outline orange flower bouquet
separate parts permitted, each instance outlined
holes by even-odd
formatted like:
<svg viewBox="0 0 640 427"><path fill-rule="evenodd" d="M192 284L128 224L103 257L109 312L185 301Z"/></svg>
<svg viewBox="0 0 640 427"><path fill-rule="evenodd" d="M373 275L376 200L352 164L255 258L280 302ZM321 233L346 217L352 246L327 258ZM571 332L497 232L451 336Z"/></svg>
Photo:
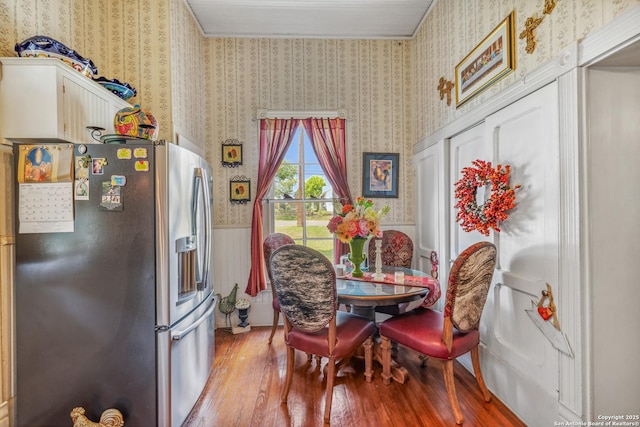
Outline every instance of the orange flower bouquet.
<svg viewBox="0 0 640 427"><path fill-rule="evenodd" d="M372 200L358 197L355 203L343 205L336 216L332 217L327 226L328 230L333 233L344 243L349 243L355 238L361 238L366 239L370 237L382 237L382 231L380 227L380 221L390 210L389 206L385 206L379 210L373 209L374 204Z"/></svg>
<svg viewBox="0 0 640 427"><path fill-rule="evenodd" d="M338 214L329 221L327 228L339 238L341 242L349 244L351 251L349 255L349 259L355 267L351 273L352 277L362 277L361 264L367 258L363 251L363 247L367 238L372 237L382 237L382 231L380 227L380 220L389 212L390 208L386 206L379 210L373 209L373 200L358 197L355 203L342 206Z"/></svg>

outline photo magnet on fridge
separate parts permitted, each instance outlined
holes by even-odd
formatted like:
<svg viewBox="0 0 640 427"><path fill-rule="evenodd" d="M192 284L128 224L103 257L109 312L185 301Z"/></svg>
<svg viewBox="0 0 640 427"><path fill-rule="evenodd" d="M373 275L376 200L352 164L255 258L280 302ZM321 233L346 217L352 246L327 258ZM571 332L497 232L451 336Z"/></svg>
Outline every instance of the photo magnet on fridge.
<svg viewBox="0 0 640 427"><path fill-rule="evenodd" d="M74 186L74 200L89 200L89 183L87 179L81 178L83 179L76 179Z"/></svg>
<svg viewBox="0 0 640 427"><path fill-rule="evenodd" d="M115 211L123 211L122 196L122 187L118 186L113 186L110 181L104 181L102 184L102 192L100 206L102 210Z"/></svg>

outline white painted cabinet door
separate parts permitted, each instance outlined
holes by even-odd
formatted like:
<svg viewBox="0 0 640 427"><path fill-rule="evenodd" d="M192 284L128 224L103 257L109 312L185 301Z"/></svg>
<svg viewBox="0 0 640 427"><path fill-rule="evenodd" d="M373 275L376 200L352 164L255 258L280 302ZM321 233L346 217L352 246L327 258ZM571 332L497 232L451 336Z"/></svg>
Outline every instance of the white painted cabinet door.
<svg viewBox="0 0 640 427"><path fill-rule="evenodd" d="M483 373L491 387L508 406L521 409L520 415L528 425L551 426L558 415L558 352L534 324L524 310L533 308L531 302L539 300L547 282L557 291L559 285L559 240L560 202L557 83L552 83L487 118L484 126L485 138L490 144L490 158L494 164L511 165L511 185L522 185L516 194L516 208L511 211L508 220L500 226L502 231L491 236L498 249L498 263L493 286L486 304L480 333L486 348L483 354Z"/></svg>
<svg viewBox="0 0 640 427"><path fill-rule="evenodd" d="M97 84L56 59L46 58L0 58L2 69L2 77L0 81L0 137L12 140L30 142L37 140L62 140L74 143L100 143L91 137L88 126L105 128L103 134L114 134L113 120L117 111L131 105Z"/></svg>
<svg viewBox="0 0 640 427"><path fill-rule="evenodd" d="M426 272L430 272L432 267L430 258L431 252L435 250L440 259L439 274L439 279L444 287L448 275L447 250L448 209L447 202L448 198L447 187L447 166L444 146L446 141L440 141L416 155L414 162L416 189L416 240L413 245L417 258L415 265L417 269ZM436 306L439 310L443 308L442 297Z"/></svg>
<svg viewBox="0 0 640 427"><path fill-rule="evenodd" d="M97 142L90 137L87 126L93 126L100 127L106 130L103 134L109 134L114 133L113 118L115 114L106 98L101 98L94 93L86 89L66 76L63 76L63 102L64 134L65 140L77 143L93 143Z"/></svg>

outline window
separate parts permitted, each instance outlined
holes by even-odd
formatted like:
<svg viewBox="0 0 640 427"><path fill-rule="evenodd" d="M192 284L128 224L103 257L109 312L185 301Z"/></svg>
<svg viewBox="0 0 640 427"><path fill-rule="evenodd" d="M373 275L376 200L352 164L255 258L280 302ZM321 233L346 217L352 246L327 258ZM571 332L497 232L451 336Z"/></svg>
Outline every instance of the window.
<svg viewBox="0 0 640 427"><path fill-rule="evenodd" d="M319 163L310 141L302 125L296 130L294 138L276 175L271 191L269 215L269 221L270 231L284 233L292 237L297 243L310 247L319 251L329 258L333 260L333 236L328 230L326 226L333 213L333 203L334 193Z"/></svg>

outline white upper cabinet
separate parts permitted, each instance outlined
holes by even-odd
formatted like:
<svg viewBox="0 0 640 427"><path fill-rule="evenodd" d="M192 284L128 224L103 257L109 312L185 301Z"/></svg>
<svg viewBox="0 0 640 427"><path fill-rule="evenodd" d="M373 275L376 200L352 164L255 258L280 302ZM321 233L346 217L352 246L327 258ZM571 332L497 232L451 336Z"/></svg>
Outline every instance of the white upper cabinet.
<svg viewBox="0 0 640 427"><path fill-rule="evenodd" d="M114 133L113 120L117 111L131 105L57 59L43 58L0 58L1 69L0 88L0 136L7 139L24 142L65 140L74 143L95 143L86 127L91 126L105 128L104 134Z"/></svg>

